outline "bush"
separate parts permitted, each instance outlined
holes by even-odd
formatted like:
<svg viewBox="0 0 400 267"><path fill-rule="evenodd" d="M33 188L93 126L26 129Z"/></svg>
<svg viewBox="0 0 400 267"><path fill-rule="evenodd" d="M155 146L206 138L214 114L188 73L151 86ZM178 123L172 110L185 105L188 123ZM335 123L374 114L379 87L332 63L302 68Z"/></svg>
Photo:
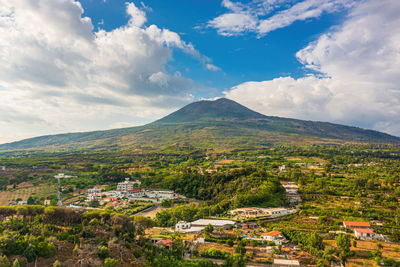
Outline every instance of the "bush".
<svg viewBox="0 0 400 267"><path fill-rule="evenodd" d="M4 256L0 256L0 267L11 267L11 265L7 257L8 256L2 255Z"/></svg>
<svg viewBox="0 0 400 267"><path fill-rule="evenodd" d="M104 263L103 267L117 267L118 265L118 260L110 258L106 258L104 262Z"/></svg>
<svg viewBox="0 0 400 267"><path fill-rule="evenodd" d="M23 254L24 256L25 257L26 257L28 262L32 262L36 259L37 255L37 251L35 246L31 245L29 245L25 250Z"/></svg>
<svg viewBox="0 0 400 267"><path fill-rule="evenodd" d="M98 246L97 254L99 258L104 259L108 258L109 257L109 253L108 248L104 246L100 246L99 248Z"/></svg>
<svg viewBox="0 0 400 267"><path fill-rule="evenodd" d="M204 257L219 259L225 259L230 256L230 253L225 251L220 250L213 248L208 249L210 250L203 249L200 253L201 256Z"/></svg>
<svg viewBox="0 0 400 267"><path fill-rule="evenodd" d="M37 247L37 250L38 254L40 257L49 258L55 255L57 251L55 245L51 242L40 242Z"/></svg>

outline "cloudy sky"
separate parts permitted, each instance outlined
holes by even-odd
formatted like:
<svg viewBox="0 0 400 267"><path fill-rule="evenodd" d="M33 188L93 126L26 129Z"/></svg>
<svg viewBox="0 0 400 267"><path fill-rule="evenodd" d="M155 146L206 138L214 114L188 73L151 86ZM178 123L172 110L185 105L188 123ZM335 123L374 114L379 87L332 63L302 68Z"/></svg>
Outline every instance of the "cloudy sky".
<svg viewBox="0 0 400 267"><path fill-rule="evenodd" d="M106 129L138 125L153 121L195 100L227 97L264 114L311 120L328 121L374 129L400 136L400 0L250 0L242 1L218 0L196 1L178 0L162 1L152 0L132 1L108 0L0 0L0 143L46 134Z"/></svg>

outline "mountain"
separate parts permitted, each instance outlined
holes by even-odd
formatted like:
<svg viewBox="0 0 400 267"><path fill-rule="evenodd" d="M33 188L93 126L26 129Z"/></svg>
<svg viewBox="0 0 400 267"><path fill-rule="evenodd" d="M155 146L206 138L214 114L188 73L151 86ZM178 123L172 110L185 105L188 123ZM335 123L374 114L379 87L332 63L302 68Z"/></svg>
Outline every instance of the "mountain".
<svg viewBox="0 0 400 267"><path fill-rule="evenodd" d="M201 149L214 150L223 149L258 148L278 143L334 143L353 142L400 143L400 138L376 131L325 122L318 122L267 116L251 110L229 99L222 98L214 101L201 101L192 103L165 117L152 123L143 126L101 131L78 133L72 133L44 136L27 139L21 141L0 145L0 150L32 149L51 150L118 149L125 148L147 149L192 150Z"/></svg>

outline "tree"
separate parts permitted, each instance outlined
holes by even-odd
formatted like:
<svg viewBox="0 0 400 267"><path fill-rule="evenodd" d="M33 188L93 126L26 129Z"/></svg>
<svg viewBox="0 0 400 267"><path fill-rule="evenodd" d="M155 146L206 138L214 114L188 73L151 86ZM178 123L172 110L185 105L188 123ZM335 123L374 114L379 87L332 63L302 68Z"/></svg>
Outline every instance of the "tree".
<svg viewBox="0 0 400 267"><path fill-rule="evenodd" d="M246 251L245 244L243 241L239 241L235 249L235 253L242 254L240 255L245 255Z"/></svg>
<svg viewBox="0 0 400 267"><path fill-rule="evenodd" d="M19 258L15 259L15 261L13 263L12 267L22 267L22 265L18 259Z"/></svg>
<svg viewBox="0 0 400 267"><path fill-rule="evenodd" d="M57 260L53 263L53 267L61 267L61 263Z"/></svg>
<svg viewBox="0 0 400 267"><path fill-rule="evenodd" d="M339 249L339 256L342 261L345 262L347 257L350 256L350 251L351 243L349 235L343 234L339 234L336 238L336 244Z"/></svg>
<svg viewBox="0 0 400 267"><path fill-rule="evenodd" d="M32 205L35 204L35 201L33 197L31 196L29 196L28 200L27 198L27 203L28 205Z"/></svg>
<svg viewBox="0 0 400 267"><path fill-rule="evenodd" d="M383 246L380 242L379 244L378 242L377 247L379 250L382 250Z"/></svg>
<svg viewBox="0 0 400 267"><path fill-rule="evenodd" d="M118 260L110 258L106 258L104 262L104 263L103 267L117 267L118 265Z"/></svg>
<svg viewBox="0 0 400 267"><path fill-rule="evenodd" d="M96 208L100 206L99 200L95 199L91 200L89 203L89 207Z"/></svg>
<svg viewBox="0 0 400 267"><path fill-rule="evenodd" d="M209 235L214 231L214 227L210 224L208 225L204 228L204 233L208 235Z"/></svg>
<svg viewBox="0 0 400 267"><path fill-rule="evenodd" d="M4 256L0 256L0 267L11 267L11 265L6 255L2 255Z"/></svg>
<svg viewBox="0 0 400 267"><path fill-rule="evenodd" d="M353 240L353 244L352 244L355 249L357 246L357 241L355 240Z"/></svg>
<svg viewBox="0 0 400 267"><path fill-rule="evenodd" d="M26 258L27 258L28 262L33 262L37 257L37 250L35 246L31 245L29 245L25 250L23 254Z"/></svg>

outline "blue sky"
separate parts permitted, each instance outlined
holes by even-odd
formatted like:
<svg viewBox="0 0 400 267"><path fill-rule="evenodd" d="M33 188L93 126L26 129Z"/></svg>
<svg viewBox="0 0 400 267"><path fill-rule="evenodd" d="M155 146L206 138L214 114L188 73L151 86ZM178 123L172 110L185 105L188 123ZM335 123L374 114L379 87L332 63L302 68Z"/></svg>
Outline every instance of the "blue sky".
<svg viewBox="0 0 400 267"><path fill-rule="evenodd" d="M331 122L378 130L400 136L400 0L212 0L202 1L182 0L178 1L132 0L128 1L112 0L0 0L0 96L0 143L47 134L108 129L140 125L156 120L195 100L226 97L266 115Z"/></svg>
<svg viewBox="0 0 400 267"><path fill-rule="evenodd" d="M168 63L169 70L174 71L178 70L187 77L209 87L217 89L204 92L195 92L196 97L214 97L221 96L221 92L245 81L261 81L289 75L296 78L306 75L311 70L305 70L300 62L296 58L295 53L333 26L341 23L348 10L344 8L332 13L325 12L321 16L303 21L297 21L287 27L273 31L262 37L258 37L256 33L242 34L238 36L220 36L215 29L205 27L207 22L227 11L220 1L211 0L205 1L145 1L134 1L146 11L148 20L146 25L156 24L161 28L166 28L178 33L186 42L190 42L204 55L211 58L214 64L222 69L217 72L211 72L205 69L198 61L178 50L174 51L174 60ZM90 17L96 27L109 31L125 25L129 19L125 11L126 1L114 0L109 0L105 2L96 0L80 0L85 11L84 15Z"/></svg>

